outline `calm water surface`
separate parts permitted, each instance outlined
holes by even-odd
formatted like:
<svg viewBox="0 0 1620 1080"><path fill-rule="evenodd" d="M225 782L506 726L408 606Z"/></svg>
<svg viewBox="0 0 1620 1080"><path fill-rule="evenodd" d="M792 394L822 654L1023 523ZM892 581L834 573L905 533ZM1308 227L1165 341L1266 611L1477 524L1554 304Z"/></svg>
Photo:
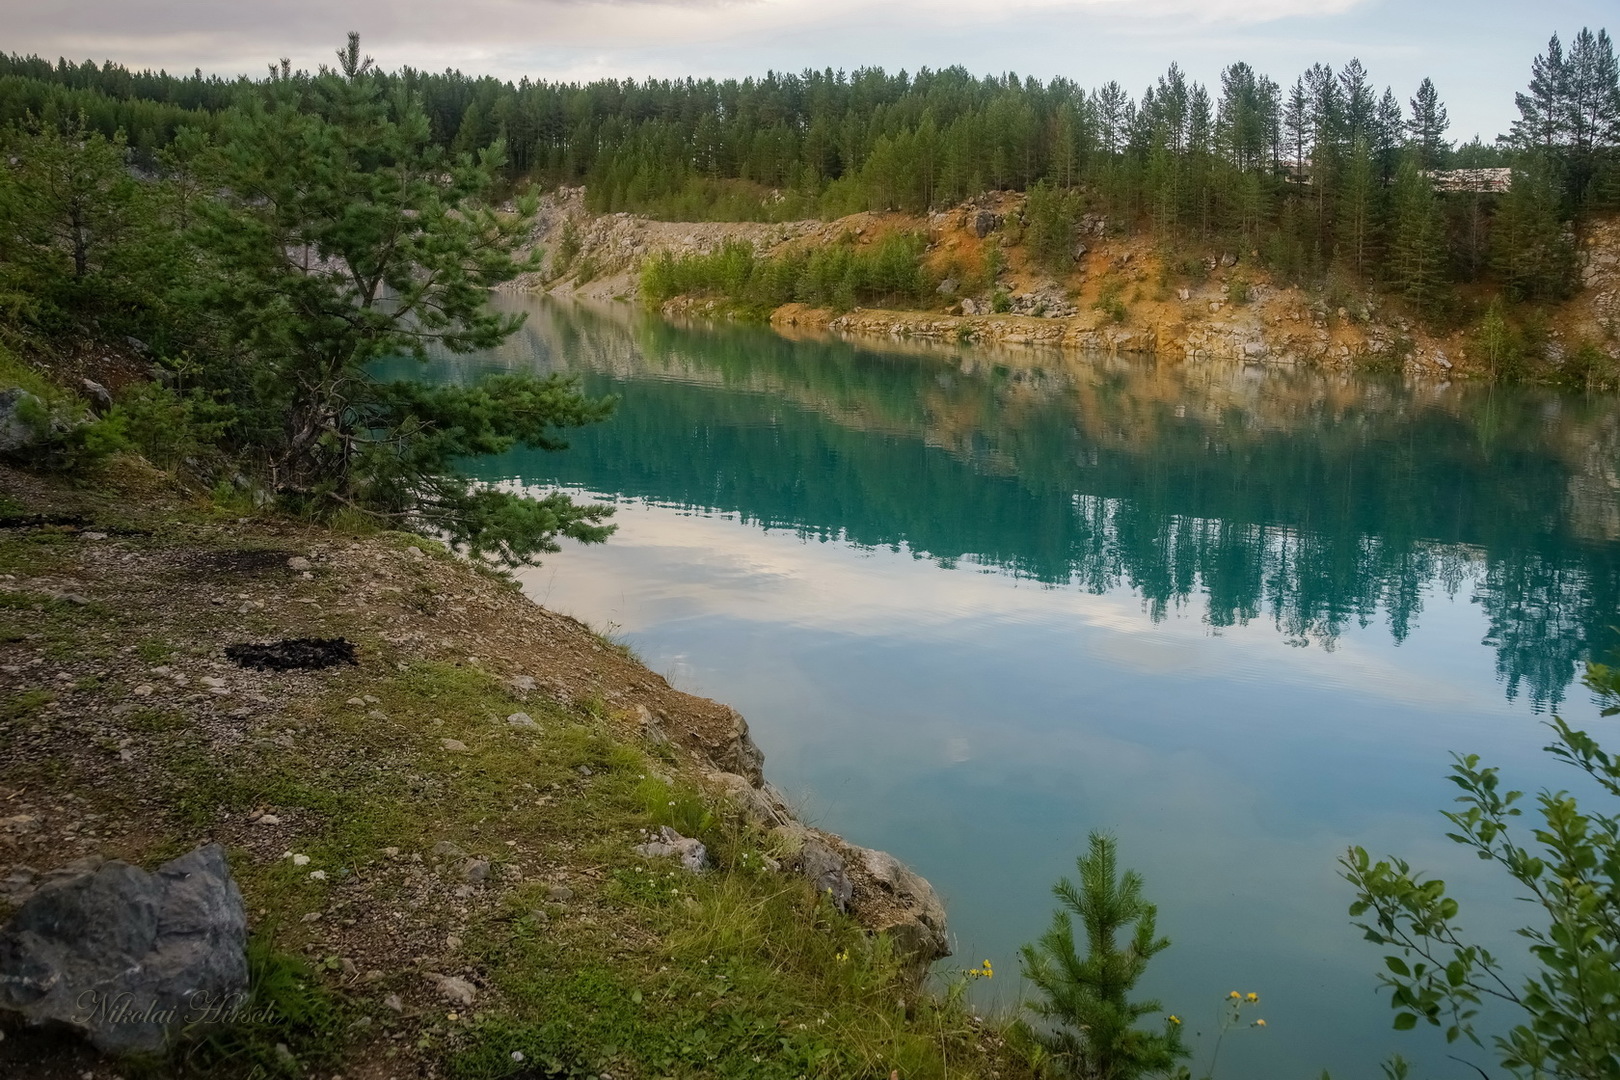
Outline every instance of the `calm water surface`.
<svg viewBox="0 0 1620 1080"><path fill-rule="evenodd" d="M475 464L481 478L616 502L619 531L604 547L569 547L523 578L535 599L617 633L680 688L726 701L748 716L772 777L821 826L898 854L934 882L948 903L957 956L940 967L994 962L986 1005L1017 1000L1017 947L1046 927L1051 886L1097 828L1117 833L1127 864L1141 870L1173 947L1154 961L1145 989L1187 1019L1204 1062L1219 999L1230 989L1260 992L1268 1028L1226 1041L1223 1077L1377 1076L1376 1062L1397 1048L1435 1077L1474 1077L1426 1033L1393 1034L1386 998L1375 993L1379 954L1350 927L1334 858L1352 843L1399 853L1455 884L1469 928L1496 934L1524 915L1488 869L1442 838L1449 751L1479 752L1524 788L1575 783L1541 752L1548 712L1607 728L1574 677L1581 661L1615 647L1620 605L1620 404L1541 391L1417 385L1254 368L789 341L760 330L678 328L646 317L504 298L530 315L525 329L494 354L434 361L433 376L453 380L496 369L571 372L622 401L611 422L575 434L566 453L517 453Z"/></svg>

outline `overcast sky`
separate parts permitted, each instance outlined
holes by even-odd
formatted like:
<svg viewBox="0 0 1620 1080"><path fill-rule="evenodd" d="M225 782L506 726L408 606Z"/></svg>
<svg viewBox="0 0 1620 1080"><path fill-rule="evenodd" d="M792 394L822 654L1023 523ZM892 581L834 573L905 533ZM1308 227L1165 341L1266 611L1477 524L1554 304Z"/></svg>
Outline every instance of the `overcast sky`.
<svg viewBox="0 0 1620 1080"><path fill-rule="evenodd" d="M893 0L880 4L849 0L185 0L0 0L0 50L184 71L262 74L268 61L284 56L307 68L329 60L349 29L361 31L364 48L386 67L411 66L551 80L660 76L744 76L772 70L882 66L891 70L962 65L975 72L1070 77L1089 87L1116 78L1136 95L1172 61L1212 86L1226 62L1243 59L1287 85L1308 64L1361 58L1379 85L1392 84L1404 102L1426 74L1434 79L1451 112L1453 138L1495 137L1514 117L1513 93L1528 82L1530 60L1556 31L1565 41L1583 25L1620 32L1620 5L1613 0Z"/></svg>

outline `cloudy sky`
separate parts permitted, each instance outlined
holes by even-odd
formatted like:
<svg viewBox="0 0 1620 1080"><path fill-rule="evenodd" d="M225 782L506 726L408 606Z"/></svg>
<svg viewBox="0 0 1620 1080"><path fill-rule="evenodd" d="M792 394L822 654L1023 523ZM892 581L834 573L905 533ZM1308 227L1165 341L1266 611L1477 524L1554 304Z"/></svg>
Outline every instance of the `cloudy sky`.
<svg viewBox="0 0 1620 1080"><path fill-rule="evenodd" d="M1116 78L1136 93L1173 60L1201 80L1214 83L1223 64L1242 58L1286 84L1312 61L1340 64L1354 56L1405 99L1425 75L1433 77L1451 111L1453 137L1495 136L1513 117L1512 93L1528 80L1529 63L1554 31L1566 40L1583 25L1620 32L1620 9L1610 0L1078 0L490 0L0 0L0 50L216 73L263 73L267 61L284 56L307 68L329 59L347 30L356 29L380 63L553 80L684 75L726 77L809 67L914 69L962 64L975 72L1068 77L1090 86Z"/></svg>

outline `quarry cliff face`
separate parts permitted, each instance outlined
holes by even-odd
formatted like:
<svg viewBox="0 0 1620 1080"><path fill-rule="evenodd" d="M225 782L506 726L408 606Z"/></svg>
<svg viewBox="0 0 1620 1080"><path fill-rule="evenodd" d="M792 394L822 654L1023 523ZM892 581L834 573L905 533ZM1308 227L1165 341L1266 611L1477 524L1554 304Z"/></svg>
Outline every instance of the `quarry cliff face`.
<svg viewBox="0 0 1620 1080"><path fill-rule="evenodd" d="M1022 243L1023 194L997 191L930 215L867 212L828 221L667 223L625 213L595 216L586 209L583 188L564 188L543 198L533 242L544 254L542 267L505 287L592 300L635 300L643 261L659 254L685 255L712 251L729 242L746 242L765 255L838 242L867 245L900 230L927 236L926 264L940 282L936 304L925 310L861 309L839 312L788 304L772 313L771 324L783 332L1054 347L1066 350L1148 354L1180 360L1221 359L1284 365L1348 366L1369 364L1433 376L1488 374L1483 357L1471 356L1469 332L1433 333L1377 294L1364 290L1314 291L1276 283L1253 252L1214 249L1172 266L1151 237L1120 235L1099 215L1086 215L1080 223L1071 271L1057 275L1036 265ZM1580 343L1588 342L1620 361L1620 217L1592 221L1579 238L1580 290L1550 314L1546 354L1554 368ZM671 316L721 317L729 313L726 301L710 297L678 297L663 306ZM982 266L990 248L1002 252L994 277L968 282L960 268Z"/></svg>

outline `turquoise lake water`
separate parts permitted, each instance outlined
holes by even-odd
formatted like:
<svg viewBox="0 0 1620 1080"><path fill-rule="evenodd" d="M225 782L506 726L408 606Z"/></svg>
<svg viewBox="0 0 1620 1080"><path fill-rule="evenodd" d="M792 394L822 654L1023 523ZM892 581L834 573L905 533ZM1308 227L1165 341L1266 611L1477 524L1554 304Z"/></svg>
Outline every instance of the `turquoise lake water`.
<svg viewBox="0 0 1620 1080"><path fill-rule="evenodd" d="M1401 855L1453 883L1468 928L1519 955L1508 929L1526 915L1492 871L1443 838L1450 751L1478 752L1516 787L1583 787L1541 751L1551 710L1612 735L1576 678L1579 664L1620 644L1620 401L1536 390L1424 384L1242 366L786 340L762 329L677 327L634 312L507 297L500 304L530 314L523 330L493 354L434 360L431 377L454 380L497 369L577 372L591 392L621 397L612 421L574 434L565 453L523 452L473 463L480 479L615 502L619 532L601 547L570 546L521 578L533 598L620 636L679 688L732 703L749 719L771 777L815 824L898 855L932 880L948 904L957 954L940 969L992 960L997 978L977 984L987 1009L1017 1002L1017 947L1046 928L1051 888L1096 828L1118 835L1124 863L1141 871L1173 947L1153 961L1144 989L1185 1018L1203 1067L1220 999L1231 989L1260 992L1266 1029L1242 1031L1221 1050L1221 1077L1368 1077L1396 1049L1433 1077L1476 1077L1431 1033L1392 1033L1379 952L1350 927L1335 859L1351 843ZM1449 1049L1486 1065L1484 1051Z"/></svg>

